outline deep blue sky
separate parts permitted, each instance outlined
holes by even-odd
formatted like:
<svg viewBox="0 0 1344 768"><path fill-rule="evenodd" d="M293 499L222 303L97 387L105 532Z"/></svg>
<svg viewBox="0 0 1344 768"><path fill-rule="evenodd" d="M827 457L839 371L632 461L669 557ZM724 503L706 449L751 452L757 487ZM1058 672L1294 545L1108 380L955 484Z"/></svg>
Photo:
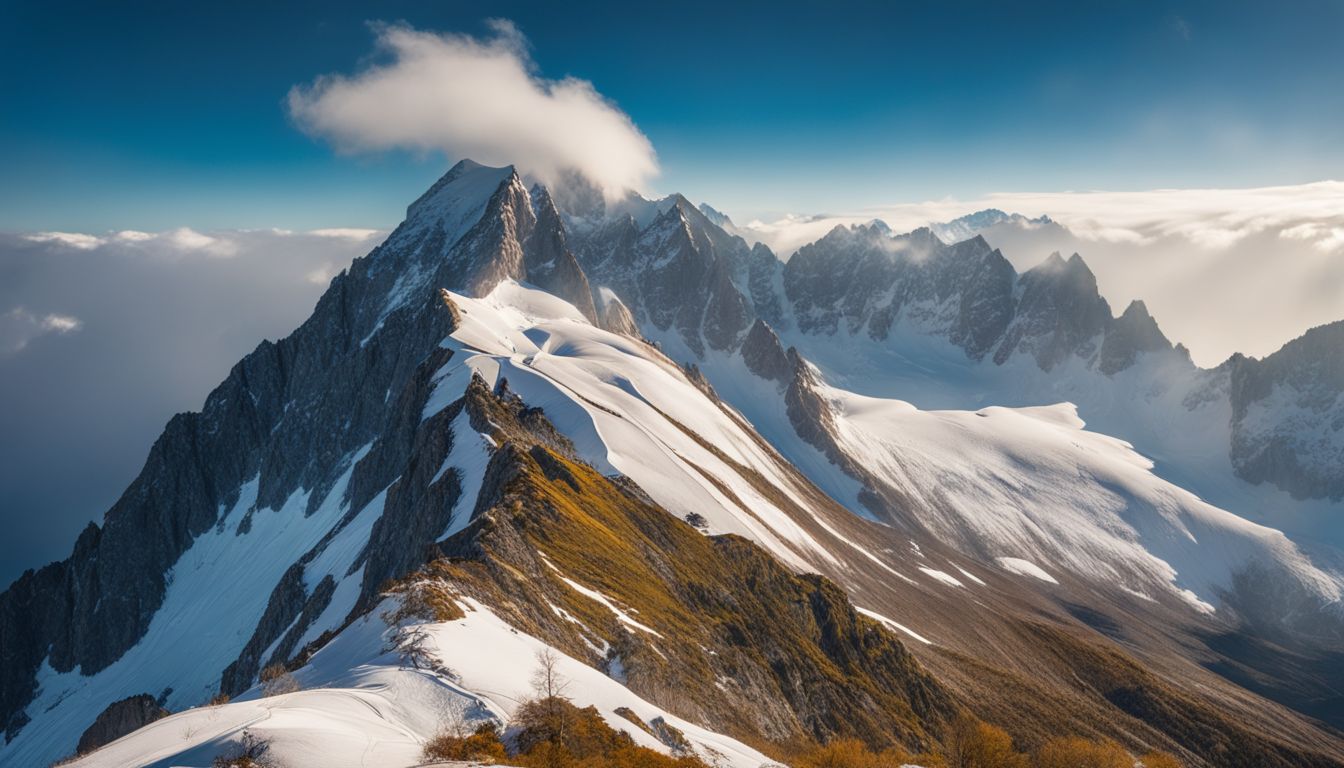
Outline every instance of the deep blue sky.
<svg viewBox="0 0 1344 768"><path fill-rule="evenodd" d="M629 115L654 143L663 169L654 191L682 191L737 214L834 210L895 201L974 196L993 191L1288 184L1344 176L1344 3L777 3L383 3L372 9L333 4L139 3L137 8L62 2L8 2L0 14L0 229L12 231L262 227L389 226L444 167L445 159L404 154L349 157L294 129L283 106L287 89L326 72L352 72L373 49L368 20L403 20L420 29L484 34L486 17L508 17L530 40L542 76L585 78Z"/></svg>

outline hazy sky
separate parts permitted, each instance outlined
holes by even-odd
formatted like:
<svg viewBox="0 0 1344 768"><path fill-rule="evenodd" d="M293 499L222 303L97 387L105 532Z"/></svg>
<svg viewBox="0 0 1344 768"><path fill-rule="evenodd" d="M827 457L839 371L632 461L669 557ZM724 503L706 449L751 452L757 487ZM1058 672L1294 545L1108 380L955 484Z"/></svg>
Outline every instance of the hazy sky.
<svg viewBox="0 0 1344 768"><path fill-rule="evenodd" d="M632 186L651 196L678 190L725 211L784 253L836 223L880 216L902 229L988 207L1054 217L1070 229L1044 237L1004 231L997 243L1023 269L1056 247L1082 251L1118 312L1130 298L1144 298L1172 339L1189 343L1199 362L1212 365L1233 349L1263 354L1313 324L1344 316L1344 185L1344 125L1344 2L1292 3L654 3L381 3L375 13L343 3L134 4L9 2L0 29L0 478L0 581L65 554L79 528L100 515L134 475L163 423L176 411L197 408L234 361L263 338L284 335L307 315L326 280L399 221L406 206L458 157L518 165L545 180L577 167L609 189Z"/></svg>

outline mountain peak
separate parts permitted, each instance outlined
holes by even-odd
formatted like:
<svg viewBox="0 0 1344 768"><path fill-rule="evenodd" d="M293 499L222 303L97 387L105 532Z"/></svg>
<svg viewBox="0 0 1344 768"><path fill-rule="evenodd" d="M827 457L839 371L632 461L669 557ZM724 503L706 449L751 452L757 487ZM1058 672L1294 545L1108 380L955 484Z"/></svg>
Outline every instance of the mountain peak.
<svg viewBox="0 0 1344 768"><path fill-rule="evenodd" d="M697 207L703 215L716 225L722 227L732 227L733 223L730 217L714 208L706 203L702 203Z"/></svg>
<svg viewBox="0 0 1344 768"><path fill-rule="evenodd" d="M518 177L514 165L499 167L486 166L465 158L456 164L408 207L406 219L410 221L428 217L437 219L449 214L478 211L484 207L494 193L503 183Z"/></svg>

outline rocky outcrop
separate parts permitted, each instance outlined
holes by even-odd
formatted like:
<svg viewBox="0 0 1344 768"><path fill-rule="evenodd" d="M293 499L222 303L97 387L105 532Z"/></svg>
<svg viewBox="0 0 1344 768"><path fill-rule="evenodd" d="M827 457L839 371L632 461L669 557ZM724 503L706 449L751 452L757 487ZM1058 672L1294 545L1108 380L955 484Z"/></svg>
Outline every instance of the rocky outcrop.
<svg viewBox="0 0 1344 768"><path fill-rule="evenodd" d="M266 609L253 634L235 661L222 672L220 692L231 697L236 696L249 688L261 668L262 654L291 624L303 609L308 597L303 578L303 566L297 563L289 568L271 593Z"/></svg>
<svg viewBox="0 0 1344 768"><path fill-rule="evenodd" d="M783 269L783 285L800 329L813 333L858 332L865 330L875 340L885 340L900 323L920 332L944 336L978 360L1001 338L1014 314L1015 272L1001 254L978 237L949 247L925 228L895 237L880 221L865 225L838 227L817 243L802 247Z"/></svg>
<svg viewBox="0 0 1344 768"><path fill-rule="evenodd" d="M1101 347L1098 368L1102 373L1110 375L1129 368L1142 353L1169 351L1174 348L1162 332L1142 301L1134 300L1126 309L1109 327Z"/></svg>
<svg viewBox="0 0 1344 768"><path fill-rule="evenodd" d="M642 230L631 215L581 233L576 249L586 270L600 285L609 286L626 304L637 322L647 322L659 331L674 331L697 357L708 349L735 350L754 317L753 303L743 290L749 279L750 249L741 238L728 234L679 194L653 205L659 212Z"/></svg>
<svg viewBox="0 0 1344 768"><path fill-rule="evenodd" d="M633 315L616 294L608 289L603 288L598 290L599 306L599 327L611 332L639 338L640 332Z"/></svg>
<svg viewBox="0 0 1344 768"><path fill-rule="evenodd" d="M511 423L506 412L496 422L510 438L493 454L471 526L442 544L443 555L419 574L496 607L510 624L598 667L618 660L629 688L685 717L769 739L858 737L873 743L925 748L958 709L952 699L890 632L857 613L838 586L817 575L795 575L754 544L735 536L709 537L566 454L527 440L531 429ZM599 587L608 599L631 610L656 634L629 631L609 610L571 589L565 578Z"/></svg>
<svg viewBox="0 0 1344 768"><path fill-rule="evenodd" d="M1232 431L1231 458L1240 476L1253 483L1269 482L1299 498L1344 498L1344 321L1314 328L1262 360L1236 355L1226 363L1231 377Z"/></svg>
<svg viewBox="0 0 1344 768"><path fill-rule="evenodd" d="M759 317L751 328L741 346L740 353L748 369L757 376L786 384L790 380L793 372L793 365L772 328Z"/></svg>
<svg viewBox="0 0 1344 768"><path fill-rule="evenodd" d="M531 203L537 219L524 245L525 276L529 282L571 303L590 321L596 323L598 319L590 285L586 275L568 246L561 217L549 193L544 187L534 186L531 192Z"/></svg>
<svg viewBox="0 0 1344 768"><path fill-rule="evenodd" d="M151 723L168 716L169 712L161 707L150 694L145 693L126 698L110 704L81 735L76 750L77 754L82 755L93 751Z"/></svg>
<svg viewBox="0 0 1344 768"><path fill-rule="evenodd" d="M1097 352L1101 339L1112 319L1108 305L1098 292L1095 277L1079 255L1075 254L1066 261L1055 252L1046 261L1021 276L1021 295L1015 315L994 355L995 362L1001 364L1017 353L1029 353L1043 370L1048 371L1072 355L1089 361Z"/></svg>

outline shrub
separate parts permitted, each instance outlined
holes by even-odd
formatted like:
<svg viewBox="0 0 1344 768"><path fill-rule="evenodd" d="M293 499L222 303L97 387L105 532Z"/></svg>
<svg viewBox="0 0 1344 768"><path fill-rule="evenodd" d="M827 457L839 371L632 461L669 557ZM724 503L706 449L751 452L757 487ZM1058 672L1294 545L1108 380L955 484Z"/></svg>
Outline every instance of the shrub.
<svg viewBox="0 0 1344 768"><path fill-rule="evenodd" d="M550 697L523 702L514 713L513 725L517 727L515 741L517 753L511 760L527 768L561 768L580 765L584 768L705 768L705 763L694 757L671 757L650 749L636 745L628 734L611 728L593 706L581 709L562 697Z"/></svg>
<svg viewBox="0 0 1344 768"><path fill-rule="evenodd" d="M476 728L475 732L465 737L454 736L449 733L440 733L425 744L422 756L427 760L444 760L471 761L488 763L503 762L507 760L507 753L495 722L488 722Z"/></svg>
<svg viewBox="0 0 1344 768"><path fill-rule="evenodd" d="M229 703L230 699L229 695L221 691L213 696L211 698L208 702L207 706L218 706Z"/></svg>
<svg viewBox="0 0 1344 768"><path fill-rule="evenodd" d="M899 748L890 748L881 752L873 752L861 741L854 739L841 739L807 750L794 761L796 768L898 768L911 762L911 757L906 751Z"/></svg>
<svg viewBox="0 0 1344 768"><path fill-rule="evenodd" d="M971 716L963 715L952 726L946 744L946 768L1028 768L1026 756L1014 749L1011 737L1002 729L983 722Z"/></svg>
<svg viewBox="0 0 1344 768"><path fill-rule="evenodd" d="M1113 740L1093 741L1076 737L1050 739L1036 753L1034 761L1036 768L1133 768L1134 761L1123 747Z"/></svg>
<svg viewBox="0 0 1344 768"><path fill-rule="evenodd" d="M259 677L261 684L263 696L268 697L295 692L302 689L298 682L289 671L282 664L272 664L262 670Z"/></svg>
<svg viewBox="0 0 1344 768"><path fill-rule="evenodd" d="M212 763L212 768L278 768L278 764L268 757L270 744L254 735L245 729L238 744L231 750L216 757Z"/></svg>

